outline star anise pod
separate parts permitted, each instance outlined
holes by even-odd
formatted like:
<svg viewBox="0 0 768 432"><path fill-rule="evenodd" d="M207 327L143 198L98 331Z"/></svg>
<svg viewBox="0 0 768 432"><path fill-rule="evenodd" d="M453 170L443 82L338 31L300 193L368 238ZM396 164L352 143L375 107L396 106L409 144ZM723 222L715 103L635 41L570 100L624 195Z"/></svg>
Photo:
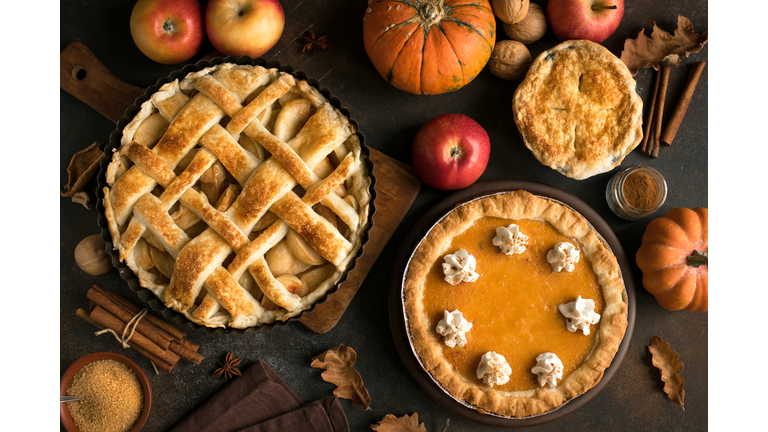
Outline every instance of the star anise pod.
<svg viewBox="0 0 768 432"><path fill-rule="evenodd" d="M308 36L303 37L305 44L301 52L316 51L328 51L329 48L326 42L328 37L329 36L317 36L315 32L310 30L308 33Z"/></svg>
<svg viewBox="0 0 768 432"><path fill-rule="evenodd" d="M212 376L215 377L219 377L223 375L226 380L234 376L241 376L241 373L237 367L241 363L242 358L235 358L232 349L227 354L225 358L225 363L222 364L220 363L222 367L215 370Z"/></svg>

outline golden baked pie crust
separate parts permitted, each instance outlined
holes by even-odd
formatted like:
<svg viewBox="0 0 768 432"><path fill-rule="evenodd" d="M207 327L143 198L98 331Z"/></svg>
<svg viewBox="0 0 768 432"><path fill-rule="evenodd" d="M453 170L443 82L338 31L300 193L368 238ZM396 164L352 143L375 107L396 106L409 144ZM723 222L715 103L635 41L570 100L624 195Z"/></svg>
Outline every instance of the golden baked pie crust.
<svg viewBox="0 0 768 432"><path fill-rule="evenodd" d="M465 401L483 411L507 417L525 417L546 413L594 387L601 379L605 370L611 363L624 336L627 324L627 298L618 262L604 241L581 215L561 203L520 190L488 196L464 204L452 211L432 228L416 249L407 268L403 288L403 298L409 335L423 366L454 398ZM442 339L430 325L422 303L426 276L436 261L441 260L453 238L462 233L480 217L493 217L516 220L536 219L548 222L559 232L577 242L583 258L589 260L601 286L605 304L597 333L595 345L586 359L575 371L561 380L556 387L522 391L504 391L490 387L479 380L469 380L458 373L444 356Z"/></svg>
<svg viewBox="0 0 768 432"><path fill-rule="evenodd" d="M635 148L642 139L642 101L635 91L635 81L622 61L601 45L585 40L564 42L540 54L532 64L525 78L516 90L513 100L513 116L525 144L541 163L573 179L584 179L610 170L619 165L625 156Z"/></svg>
<svg viewBox="0 0 768 432"><path fill-rule="evenodd" d="M160 300L195 323L211 327L247 328L297 316L324 296L350 267L369 225L371 179L354 125L315 88L285 72L256 66L225 63L188 74L184 79L166 83L142 105L139 112L123 131L120 149L115 149L106 173L107 187L103 188L105 215L119 257Z"/></svg>

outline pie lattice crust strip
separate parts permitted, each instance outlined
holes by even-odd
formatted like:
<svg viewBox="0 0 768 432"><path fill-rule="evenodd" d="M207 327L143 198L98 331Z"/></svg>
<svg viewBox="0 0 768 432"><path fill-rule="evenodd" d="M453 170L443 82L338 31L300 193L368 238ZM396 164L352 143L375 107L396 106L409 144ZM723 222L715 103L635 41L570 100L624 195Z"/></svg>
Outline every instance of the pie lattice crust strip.
<svg viewBox="0 0 768 432"><path fill-rule="evenodd" d="M199 70L164 85L142 104L137 116L123 129L119 151L115 149L106 171L106 185L103 189L105 218L119 257L138 277L140 285L152 291L166 306L184 314L191 322L210 327L248 328L295 317L325 296L347 270L356 255L369 224L371 179L355 126L318 91L305 81L273 68L225 63Z"/></svg>

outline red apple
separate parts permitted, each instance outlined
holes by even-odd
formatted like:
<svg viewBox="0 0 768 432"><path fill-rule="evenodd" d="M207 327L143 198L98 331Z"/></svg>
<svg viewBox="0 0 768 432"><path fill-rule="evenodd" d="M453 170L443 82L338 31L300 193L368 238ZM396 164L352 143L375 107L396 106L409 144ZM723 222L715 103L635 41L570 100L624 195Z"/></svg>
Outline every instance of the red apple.
<svg viewBox="0 0 768 432"><path fill-rule="evenodd" d="M283 8L278 0L212 0L207 4L205 20L208 38L216 49L225 55L260 57L277 43L283 31L285 18Z"/></svg>
<svg viewBox="0 0 768 432"><path fill-rule="evenodd" d="M175 64L183 62L193 57L199 50L203 40L202 8L198 0L139 0L134 6L130 20L130 26L131 34L136 45L146 56L155 61L164 64Z"/></svg>
<svg viewBox="0 0 768 432"><path fill-rule="evenodd" d="M557 38L563 41L578 39L585 39L597 43L601 43L615 32L623 17L624 9L624 0L548 0L546 12L549 25Z"/></svg>
<svg viewBox="0 0 768 432"><path fill-rule="evenodd" d="M412 160L417 174L422 181L437 189L444 190L460 189L469 186L479 178L486 168L490 154L490 142L488 134L479 124L469 117L461 114L445 114L436 117L427 122L417 133L412 144Z"/></svg>

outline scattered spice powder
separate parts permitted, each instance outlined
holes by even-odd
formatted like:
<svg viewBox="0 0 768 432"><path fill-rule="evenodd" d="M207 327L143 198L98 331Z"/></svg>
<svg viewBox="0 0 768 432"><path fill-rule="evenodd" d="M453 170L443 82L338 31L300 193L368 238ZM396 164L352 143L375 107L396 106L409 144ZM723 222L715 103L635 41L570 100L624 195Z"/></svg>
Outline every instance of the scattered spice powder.
<svg viewBox="0 0 768 432"><path fill-rule="evenodd" d="M144 401L143 389L135 373L127 365L115 360L107 359L93 362L83 367L73 378L67 389L67 395L78 397L81 401L68 403L67 407L74 423L81 432L122 432L130 430L138 419L143 409Z"/></svg>
<svg viewBox="0 0 768 432"><path fill-rule="evenodd" d="M628 204L633 207L644 210L651 208L655 204L658 194L658 188L654 180L648 175L638 171L634 171L625 180L623 186L623 194Z"/></svg>

